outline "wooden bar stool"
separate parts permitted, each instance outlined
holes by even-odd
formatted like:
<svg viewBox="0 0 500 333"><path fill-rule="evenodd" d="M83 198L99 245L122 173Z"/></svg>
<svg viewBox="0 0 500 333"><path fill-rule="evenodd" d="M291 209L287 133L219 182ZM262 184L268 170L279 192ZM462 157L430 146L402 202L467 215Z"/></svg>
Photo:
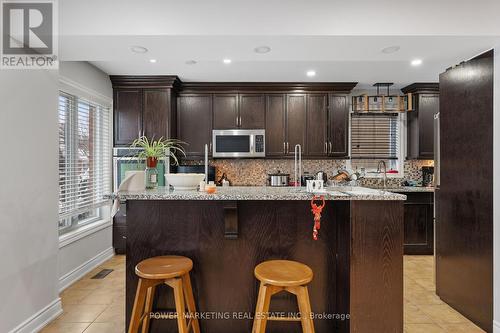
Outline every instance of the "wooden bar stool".
<svg viewBox="0 0 500 333"><path fill-rule="evenodd" d="M193 267L193 263L191 259L180 256L160 256L147 259L142 261L136 266L135 271L139 278L137 289L128 332L131 333L137 333L142 322L142 333L147 333L149 329L150 319L156 286L163 283L173 288L176 310L176 315L179 333L188 333L192 327L193 333L200 333L199 323L196 314L196 308L189 273ZM185 304L186 302L188 311L190 319L187 323L185 313Z"/></svg>
<svg viewBox="0 0 500 333"><path fill-rule="evenodd" d="M311 309L307 286L313 277L313 272L309 267L301 263L287 260L272 260L261 263L257 265L254 272L256 277L260 282L259 292L253 326L252 333L265 333L266 326L268 320L283 321L300 321L302 326L303 333L314 333L314 324L311 315ZM300 313L300 318L286 317L273 317L268 315L271 296L283 290L296 295Z"/></svg>

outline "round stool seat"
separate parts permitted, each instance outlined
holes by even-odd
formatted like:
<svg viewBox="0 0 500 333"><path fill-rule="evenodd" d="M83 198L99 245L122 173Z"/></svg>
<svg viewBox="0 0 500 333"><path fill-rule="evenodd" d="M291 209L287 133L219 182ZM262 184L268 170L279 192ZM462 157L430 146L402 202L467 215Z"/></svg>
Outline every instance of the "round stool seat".
<svg viewBox="0 0 500 333"><path fill-rule="evenodd" d="M261 263L257 265L254 272L257 279L266 284L285 287L300 286L307 284L313 279L313 271L306 265L298 262L285 260L269 260Z"/></svg>
<svg viewBox="0 0 500 333"><path fill-rule="evenodd" d="M180 256L159 256L157 257L149 258L142 261L135 267L135 271L138 276L145 279L152 279L156 280L163 279L167 279L181 276L191 271L193 264L192 260L186 257Z"/></svg>

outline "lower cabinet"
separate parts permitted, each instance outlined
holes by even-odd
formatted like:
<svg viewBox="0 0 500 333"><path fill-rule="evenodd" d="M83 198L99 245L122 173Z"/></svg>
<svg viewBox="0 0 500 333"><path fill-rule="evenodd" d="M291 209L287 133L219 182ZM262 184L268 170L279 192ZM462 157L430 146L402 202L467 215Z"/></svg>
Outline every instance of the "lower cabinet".
<svg viewBox="0 0 500 333"><path fill-rule="evenodd" d="M122 204L119 211L117 213L113 218L113 241L112 239L114 249L116 254L126 254L126 240L127 234L126 215L125 211L126 209L125 204Z"/></svg>
<svg viewBox="0 0 500 333"><path fill-rule="evenodd" d="M425 192L421 193L400 193L407 196L404 206L404 254L411 255L431 255L434 251L434 232L433 209L433 193L429 192Z"/></svg>

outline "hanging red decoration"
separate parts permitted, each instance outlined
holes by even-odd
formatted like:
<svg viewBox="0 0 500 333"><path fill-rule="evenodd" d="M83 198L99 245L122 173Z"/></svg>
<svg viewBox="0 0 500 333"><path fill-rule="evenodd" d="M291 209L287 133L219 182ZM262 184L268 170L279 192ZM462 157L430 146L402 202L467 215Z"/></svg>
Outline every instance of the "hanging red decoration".
<svg viewBox="0 0 500 333"><path fill-rule="evenodd" d="M320 219L321 221L321 213L324 207L325 207L325 203L324 196L316 196L316 195L312 198L311 203L311 212L312 212L314 216L313 237L314 240L318 240L318 235L321 224ZM314 201L322 201L321 205L317 205Z"/></svg>

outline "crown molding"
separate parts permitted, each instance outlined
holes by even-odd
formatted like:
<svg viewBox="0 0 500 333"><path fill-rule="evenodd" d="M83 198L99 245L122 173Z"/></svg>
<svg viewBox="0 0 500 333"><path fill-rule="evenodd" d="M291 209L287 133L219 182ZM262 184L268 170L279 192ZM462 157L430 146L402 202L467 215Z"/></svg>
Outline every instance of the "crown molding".
<svg viewBox="0 0 500 333"><path fill-rule="evenodd" d="M414 83L402 88L401 91L406 94L407 93L439 93L439 83Z"/></svg>

